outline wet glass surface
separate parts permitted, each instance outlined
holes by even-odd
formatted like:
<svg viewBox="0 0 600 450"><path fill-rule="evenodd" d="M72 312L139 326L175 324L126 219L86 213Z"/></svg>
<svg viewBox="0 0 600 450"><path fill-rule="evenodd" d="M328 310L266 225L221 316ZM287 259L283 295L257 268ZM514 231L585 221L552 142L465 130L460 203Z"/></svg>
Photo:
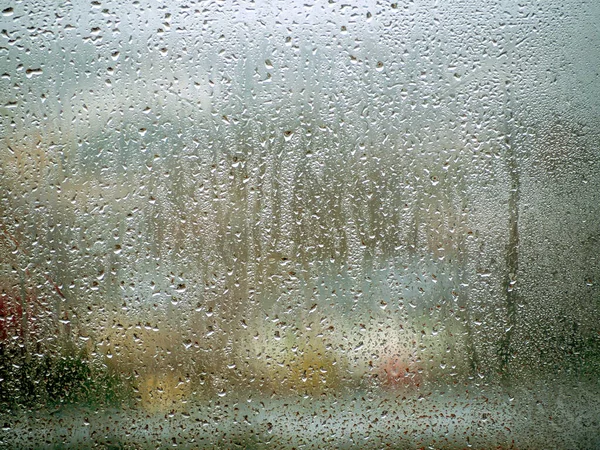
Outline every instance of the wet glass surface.
<svg viewBox="0 0 600 450"><path fill-rule="evenodd" d="M505 2L465 0L453 2L259 2L65 1L0 3L0 426L0 446L8 448L385 448L596 448L600 446L600 256L600 127L599 33L600 4L590 1Z"/></svg>

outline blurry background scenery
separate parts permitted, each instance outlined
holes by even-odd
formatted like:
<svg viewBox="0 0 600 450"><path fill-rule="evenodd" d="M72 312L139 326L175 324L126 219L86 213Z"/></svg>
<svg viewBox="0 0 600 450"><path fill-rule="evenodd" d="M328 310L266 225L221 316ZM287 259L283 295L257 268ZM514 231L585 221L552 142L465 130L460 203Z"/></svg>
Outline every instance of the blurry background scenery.
<svg viewBox="0 0 600 450"><path fill-rule="evenodd" d="M586 383L597 387L600 370L600 154L599 3L592 1L542 2L492 1L344 2L78 1L25 2L0 0L0 408L11 431L10 417L71 406L97 412L109 408L160 413L237 399L270 399L310 410L300 399L335 401L365 395L359 408L381 398L424 395L460 387L513 389L542 380L538 391L552 391L557 383Z"/></svg>

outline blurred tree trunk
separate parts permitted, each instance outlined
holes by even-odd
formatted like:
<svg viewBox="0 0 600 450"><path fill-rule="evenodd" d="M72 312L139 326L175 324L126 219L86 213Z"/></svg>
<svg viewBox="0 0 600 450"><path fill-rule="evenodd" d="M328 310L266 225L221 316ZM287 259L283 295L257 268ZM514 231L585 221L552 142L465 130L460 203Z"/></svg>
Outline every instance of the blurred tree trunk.
<svg viewBox="0 0 600 450"><path fill-rule="evenodd" d="M517 293L514 288L518 271L519 259L519 205L521 188L519 166L515 146L514 122L513 115L515 106L509 90L510 81L505 79L503 88L504 102L505 132L504 136L506 148L505 156L510 185L508 196L508 241L506 247L506 273L504 278L503 287L505 293L506 319L504 335L499 344L500 370L501 375L505 380L508 375L513 351L513 337L517 320Z"/></svg>

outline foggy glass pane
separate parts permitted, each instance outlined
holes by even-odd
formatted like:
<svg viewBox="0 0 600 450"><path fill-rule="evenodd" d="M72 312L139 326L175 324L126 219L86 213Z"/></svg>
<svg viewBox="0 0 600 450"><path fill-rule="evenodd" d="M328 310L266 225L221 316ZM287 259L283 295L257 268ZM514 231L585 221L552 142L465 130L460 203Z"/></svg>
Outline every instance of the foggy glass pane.
<svg viewBox="0 0 600 450"><path fill-rule="evenodd" d="M0 448L600 448L600 51L600 3L593 1L314 1L1 1L0 9Z"/></svg>

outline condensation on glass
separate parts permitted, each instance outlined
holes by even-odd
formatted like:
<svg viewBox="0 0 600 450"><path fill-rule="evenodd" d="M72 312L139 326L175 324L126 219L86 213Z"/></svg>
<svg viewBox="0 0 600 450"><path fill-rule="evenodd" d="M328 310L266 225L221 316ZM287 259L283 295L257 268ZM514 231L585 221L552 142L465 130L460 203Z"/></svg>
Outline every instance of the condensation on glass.
<svg viewBox="0 0 600 450"><path fill-rule="evenodd" d="M589 1L299 1L54 1L1 1L0 7L0 443L5 447L250 448L594 448L600 445L600 256L600 78L600 3Z"/></svg>

